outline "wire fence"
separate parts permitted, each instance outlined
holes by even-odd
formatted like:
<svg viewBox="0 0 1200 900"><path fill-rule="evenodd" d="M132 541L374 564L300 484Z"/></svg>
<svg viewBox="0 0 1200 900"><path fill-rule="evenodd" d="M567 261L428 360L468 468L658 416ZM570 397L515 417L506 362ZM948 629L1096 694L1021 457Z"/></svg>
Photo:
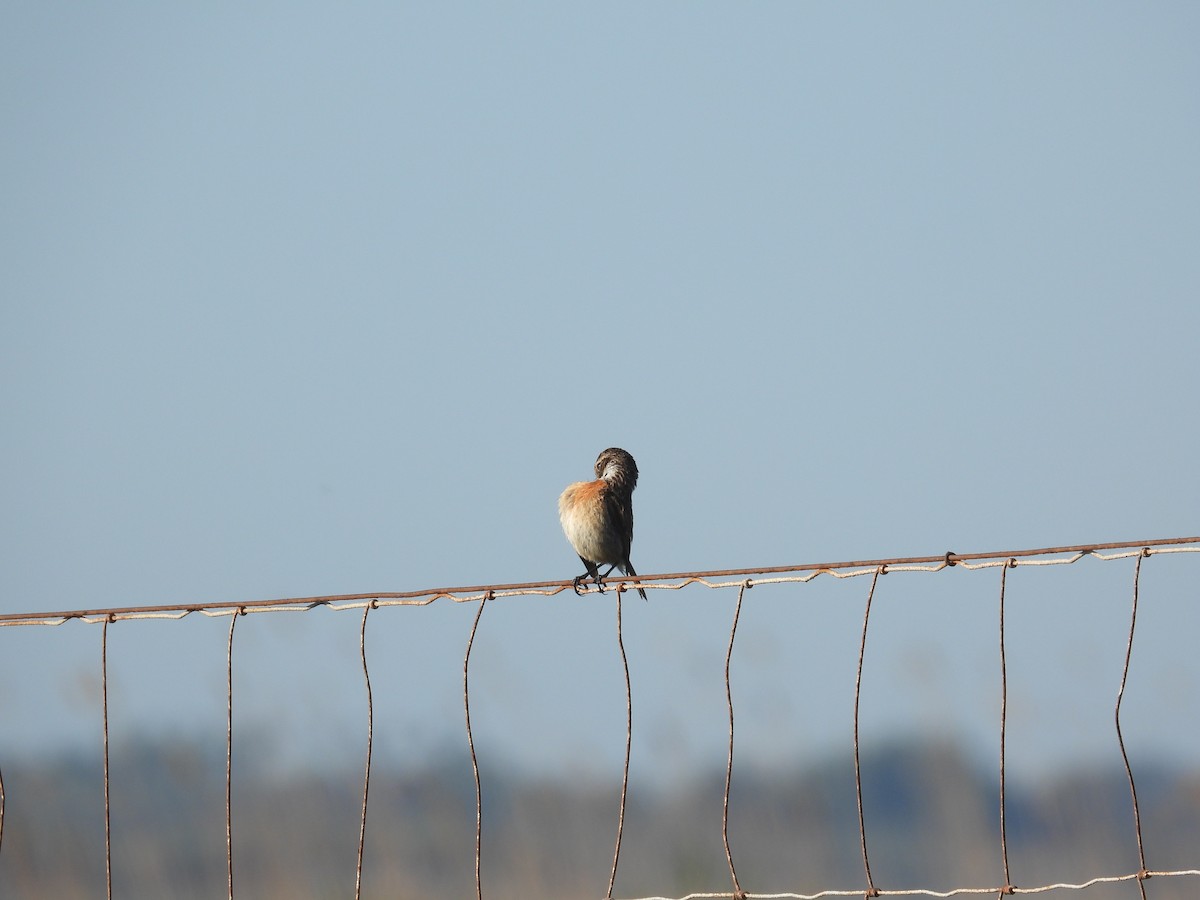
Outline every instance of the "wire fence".
<svg viewBox="0 0 1200 900"><path fill-rule="evenodd" d="M1148 867L1135 777L1122 730L1122 705L1133 653L1143 561L1160 554L1200 553L1200 537L1177 538L963 554L952 552L931 556L607 578L601 583L615 590L616 636L624 672L626 711L626 741L614 851L605 900L613 900L624 834L633 730L633 693L623 635L622 610L624 592L636 588L676 591L695 585L710 589L737 589L737 599L725 655L724 678L729 730L720 830L731 887L673 898L654 895L635 900L815 900L838 897L932 897L1037 895L1060 890L1083 890L1100 884L1136 883L1143 900L1148 879L1200 877L1200 868L1158 870ZM998 610L1000 718L999 727L998 849L1005 883L938 890L928 888L890 889L877 885L871 869L867 820L863 806L859 712L872 606L882 575L901 572L935 573L954 567L970 570L999 569ZM730 671L745 592L760 584L808 583L823 574L837 579L870 578L863 616L854 694L853 743L858 826L864 884L809 893L761 893L744 890L739 878L729 834L729 805L734 764L735 734L734 702ZM1011 568L1071 565L1086 557L1104 561L1134 558L1132 602L1122 675L1112 717L1129 790L1138 863L1137 871L1079 881L1016 886L1010 876L1007 829L1006 758L1008 679L1005 645L1005 609L1008 573ZM0 627L56 627L72 621L101 625L100 681L103 728L104 820L106 896L112 898L112 833L110 811L107 645L109 624L134 619L180 619L191 614L230 618L226 645L225 838L228 897L235 897L232 772L235 626L240 616L276 612L304 612L321 606L337 611L362 610L359 647L366 698L366 749L353 897L361 897L372 766L374 711L366 647L367 622L372 611L392 606L426 606L438 600L478 604L463 657L462 693L466 735L474 779L475 799L474 869L476 899L482 900L485 880L481 857L484 840L483 790L471 723L471 653L485 608L499 599L555 595L573 589L571 580L251 601L73 610L44 613L0 614ZM5 788L0 768L0 854L5 830Z"/></svg>

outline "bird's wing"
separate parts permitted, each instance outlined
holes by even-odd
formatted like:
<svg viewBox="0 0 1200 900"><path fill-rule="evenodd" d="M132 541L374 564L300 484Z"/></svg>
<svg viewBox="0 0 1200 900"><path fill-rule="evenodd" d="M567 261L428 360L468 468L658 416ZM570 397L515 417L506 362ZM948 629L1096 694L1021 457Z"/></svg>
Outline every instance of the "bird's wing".
<svg viewBox="0 0 1200 900"><path fill-rule="evenodd" d="M604 502L607 508L609 519L617 531L622 543L622 563L629 561L633 532L633 516L631 498L628 493L611 489L605 492Z"/></svg>

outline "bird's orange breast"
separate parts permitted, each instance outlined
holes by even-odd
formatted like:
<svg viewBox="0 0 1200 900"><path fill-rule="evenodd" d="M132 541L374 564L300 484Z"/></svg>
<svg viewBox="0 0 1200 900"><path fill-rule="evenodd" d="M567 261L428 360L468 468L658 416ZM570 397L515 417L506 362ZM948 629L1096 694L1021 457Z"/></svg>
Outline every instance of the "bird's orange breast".
<svg viewBox="0 0 1200 900"><path fill-rule="evenodd" d="M608 517L604 496L609 487L602 479L590 482L578 482L570 485L564 490L559 499L560 520L565 533L572 546L581 557L599 563L624 563L620 539Z"/></svg>

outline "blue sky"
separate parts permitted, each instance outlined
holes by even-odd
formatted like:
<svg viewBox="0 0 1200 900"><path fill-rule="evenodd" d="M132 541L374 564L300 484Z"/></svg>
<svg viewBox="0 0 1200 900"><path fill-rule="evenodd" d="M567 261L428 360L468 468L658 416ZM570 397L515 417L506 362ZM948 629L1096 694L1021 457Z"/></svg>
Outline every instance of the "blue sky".
<svg viewBox="0 0 1200 900"><path fill-rule="evenodd" d="M570 578L579 568L557 525L556 496L610 445L628 448L640 463L634 564L648 573L1197 534L1195 458L1200 211L1200 11L1188 4L641 4L167 6L132 3L99 9L10 4L0 34L3 187L0 211L1 604L10 611L244 599ZM480 624L474 713L489 751L549 772L609 771L622 754L624 703L609 597L498 603ZM1029 723L1028 769L1111 756L1110 719L1127 623L1132 564L1090 562L1022 577L1026 640L1008 664ZM987 751L995 723L995 577L957 573L899 578L871 641L880 679L870 726L881 734L946 732ZM767 764L843 749L865 582L753 591L743 614L744 753ZM356 615L319 612L239 623L239 715L286 759L358 758L363 729ZM722 665L734 595L695 589L628 610L626 622L645 775L719 758L725 747ZM444 605L376 613L369 639L383 747L400 761L461 747L461 659L473 609ZM221 733L225 620L113 625L109 659L115 732ZM95 739L98 627L0 630L0 749L26 750ZM1200 713L1194 660L1196 557L1159 558L1141 684L1145 752L1188 759Z"/></svg>

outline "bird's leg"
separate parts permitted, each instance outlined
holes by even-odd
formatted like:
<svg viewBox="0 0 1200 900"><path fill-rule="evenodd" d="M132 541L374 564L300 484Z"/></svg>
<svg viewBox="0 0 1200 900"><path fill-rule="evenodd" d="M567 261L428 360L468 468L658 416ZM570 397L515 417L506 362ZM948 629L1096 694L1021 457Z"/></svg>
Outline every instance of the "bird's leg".
<svg viewBox="0 0 1200 900"><path fill-rule="evenodd" d="M589 560L585 559L581 555L580 559L584 564L587 571L574 579L573 584L574 589L578 596L583 594L581 588L583 580L590 576L596 585L600 593L604 592L603 586L600 582L600 578L597 565Z"/></svg>
<svg viewBox="0 0 1200 900"><path fill-rule="evenodd" d="M612 564L608 570L601 575L599 572L597 567L594 577L594 581L598 589L602 594L604 592L604 588L601 579L606 578L617 568L617 564Z"/></svg>

